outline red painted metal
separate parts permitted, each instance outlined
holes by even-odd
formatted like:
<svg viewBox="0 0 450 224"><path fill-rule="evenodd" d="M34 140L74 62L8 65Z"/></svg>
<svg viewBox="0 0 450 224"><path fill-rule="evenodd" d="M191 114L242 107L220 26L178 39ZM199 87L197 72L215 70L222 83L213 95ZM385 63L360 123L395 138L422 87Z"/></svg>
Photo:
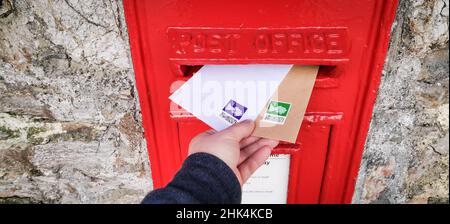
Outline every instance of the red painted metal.
<svg viewBox="0 0 450 224"><path fill-rule="evenodd" d="M296 144L282 143L273 153L291 154L291 161L288 194L288 203L350 203L357 174L388 45L390 29L395 16L397 0L286 0L210 1L154 0L150 1L124 0L125 13L129 32L132 55L151 165L154 188L162 187L170 181L186 156L189 141L197 134L207 129L207 126L182 109L170 103L168 96L204 64L243 64L258 63L307 64L322 65L319 73Z"/></svg>

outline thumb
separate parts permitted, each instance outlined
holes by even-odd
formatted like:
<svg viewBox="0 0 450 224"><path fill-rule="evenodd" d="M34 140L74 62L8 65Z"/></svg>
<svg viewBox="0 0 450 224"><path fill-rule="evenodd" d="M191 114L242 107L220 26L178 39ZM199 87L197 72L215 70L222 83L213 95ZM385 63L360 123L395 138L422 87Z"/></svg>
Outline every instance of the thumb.
<svg viewBox="0 0 450 224"><path fill-rule="evenodd" d="M223 134L231 137L238 141L240 141L245 138L249 136L250 136L253 131L255 126L255 122L251 120L247 120L240 122L233 125L229 127L222 132Z"/></svg>
<svg viewBox="0 0 450 224"><path fill-rule="evenodd" d="M241 177L242 183L245 183L258 168L264 164L264 163L269 157L271 153L272 148L269 146L264 146L254 153L246 160L239 165L238 168Z"/></svg>

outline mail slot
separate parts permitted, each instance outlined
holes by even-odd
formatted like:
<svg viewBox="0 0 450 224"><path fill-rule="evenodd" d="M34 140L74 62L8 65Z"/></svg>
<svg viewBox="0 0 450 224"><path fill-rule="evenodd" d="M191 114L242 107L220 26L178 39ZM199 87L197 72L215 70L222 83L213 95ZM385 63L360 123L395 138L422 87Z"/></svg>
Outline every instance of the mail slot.
<svg viewBox="0 0 450 224"><path fill-rule="evenodd" d="M339 66L327 65L322 65L319 69L317 76L315 88L327 88L337 86L339 81L339 76L344 75L344 65ZM181 80L186 80L192 77L194 73L200 70L204 65L186 65L174 63L171 67L173 68L173 72L179 76Z"/></svg>
<svg viewBox="0 0 450 224"><path fill-rule="evenodd" d="M296 143L281 143L272 153L290 156L286 203L350 203L365 141L389 40L390 29L394 18L397 4L397 0L359 0L337 1L333 0L313 1L305 0L255 1L209 1L205 0L191 1L173 1L155 0L151 1L123 0L128 27L131 49L149 154L154 188L163 187L170 181L186 157L189 143L192 138L209 127L181 108L173 105L168 98L170 94L204 65L241 64L278 64L321 65L305 116Z"/></svg>

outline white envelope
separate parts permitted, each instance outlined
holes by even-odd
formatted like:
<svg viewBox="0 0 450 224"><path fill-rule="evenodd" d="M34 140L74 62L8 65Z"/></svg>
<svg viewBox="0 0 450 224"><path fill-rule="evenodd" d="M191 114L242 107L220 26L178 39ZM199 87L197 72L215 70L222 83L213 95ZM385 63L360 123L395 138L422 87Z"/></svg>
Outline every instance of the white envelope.
<svg viewBox="0 0 450 224"><path fill-rule="evenodd" d="M205 65L190 79L169 97L174 102L217 131L223 130L234 123L248 119L255 120L260 112L265 106L289 71L293 65L267 64L251 64L249 65Z"/></svg>

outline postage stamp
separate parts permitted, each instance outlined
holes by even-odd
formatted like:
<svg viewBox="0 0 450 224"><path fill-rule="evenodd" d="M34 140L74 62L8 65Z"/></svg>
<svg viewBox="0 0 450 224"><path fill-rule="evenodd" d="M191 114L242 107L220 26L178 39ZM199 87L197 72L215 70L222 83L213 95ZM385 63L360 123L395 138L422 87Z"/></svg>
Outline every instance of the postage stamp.
<svg viewBox="0 0 450 224"><path fill-rule="evenodd" d="M248 108L240 104L233 100L230 100L223 108L220 114L219 114L221 118L222 118L226 121L231 124L233 124L237 122L241 119Z"/></svg>
<svg viewBox="0 0 450 224"><path fill-rule="evenodd" d="M278 101L273 101L272 99L268 105L267 109L262 120L268 122L278 124L284 124L288 115L289 111L291 107L291 103L284 102Z"/></svg>

